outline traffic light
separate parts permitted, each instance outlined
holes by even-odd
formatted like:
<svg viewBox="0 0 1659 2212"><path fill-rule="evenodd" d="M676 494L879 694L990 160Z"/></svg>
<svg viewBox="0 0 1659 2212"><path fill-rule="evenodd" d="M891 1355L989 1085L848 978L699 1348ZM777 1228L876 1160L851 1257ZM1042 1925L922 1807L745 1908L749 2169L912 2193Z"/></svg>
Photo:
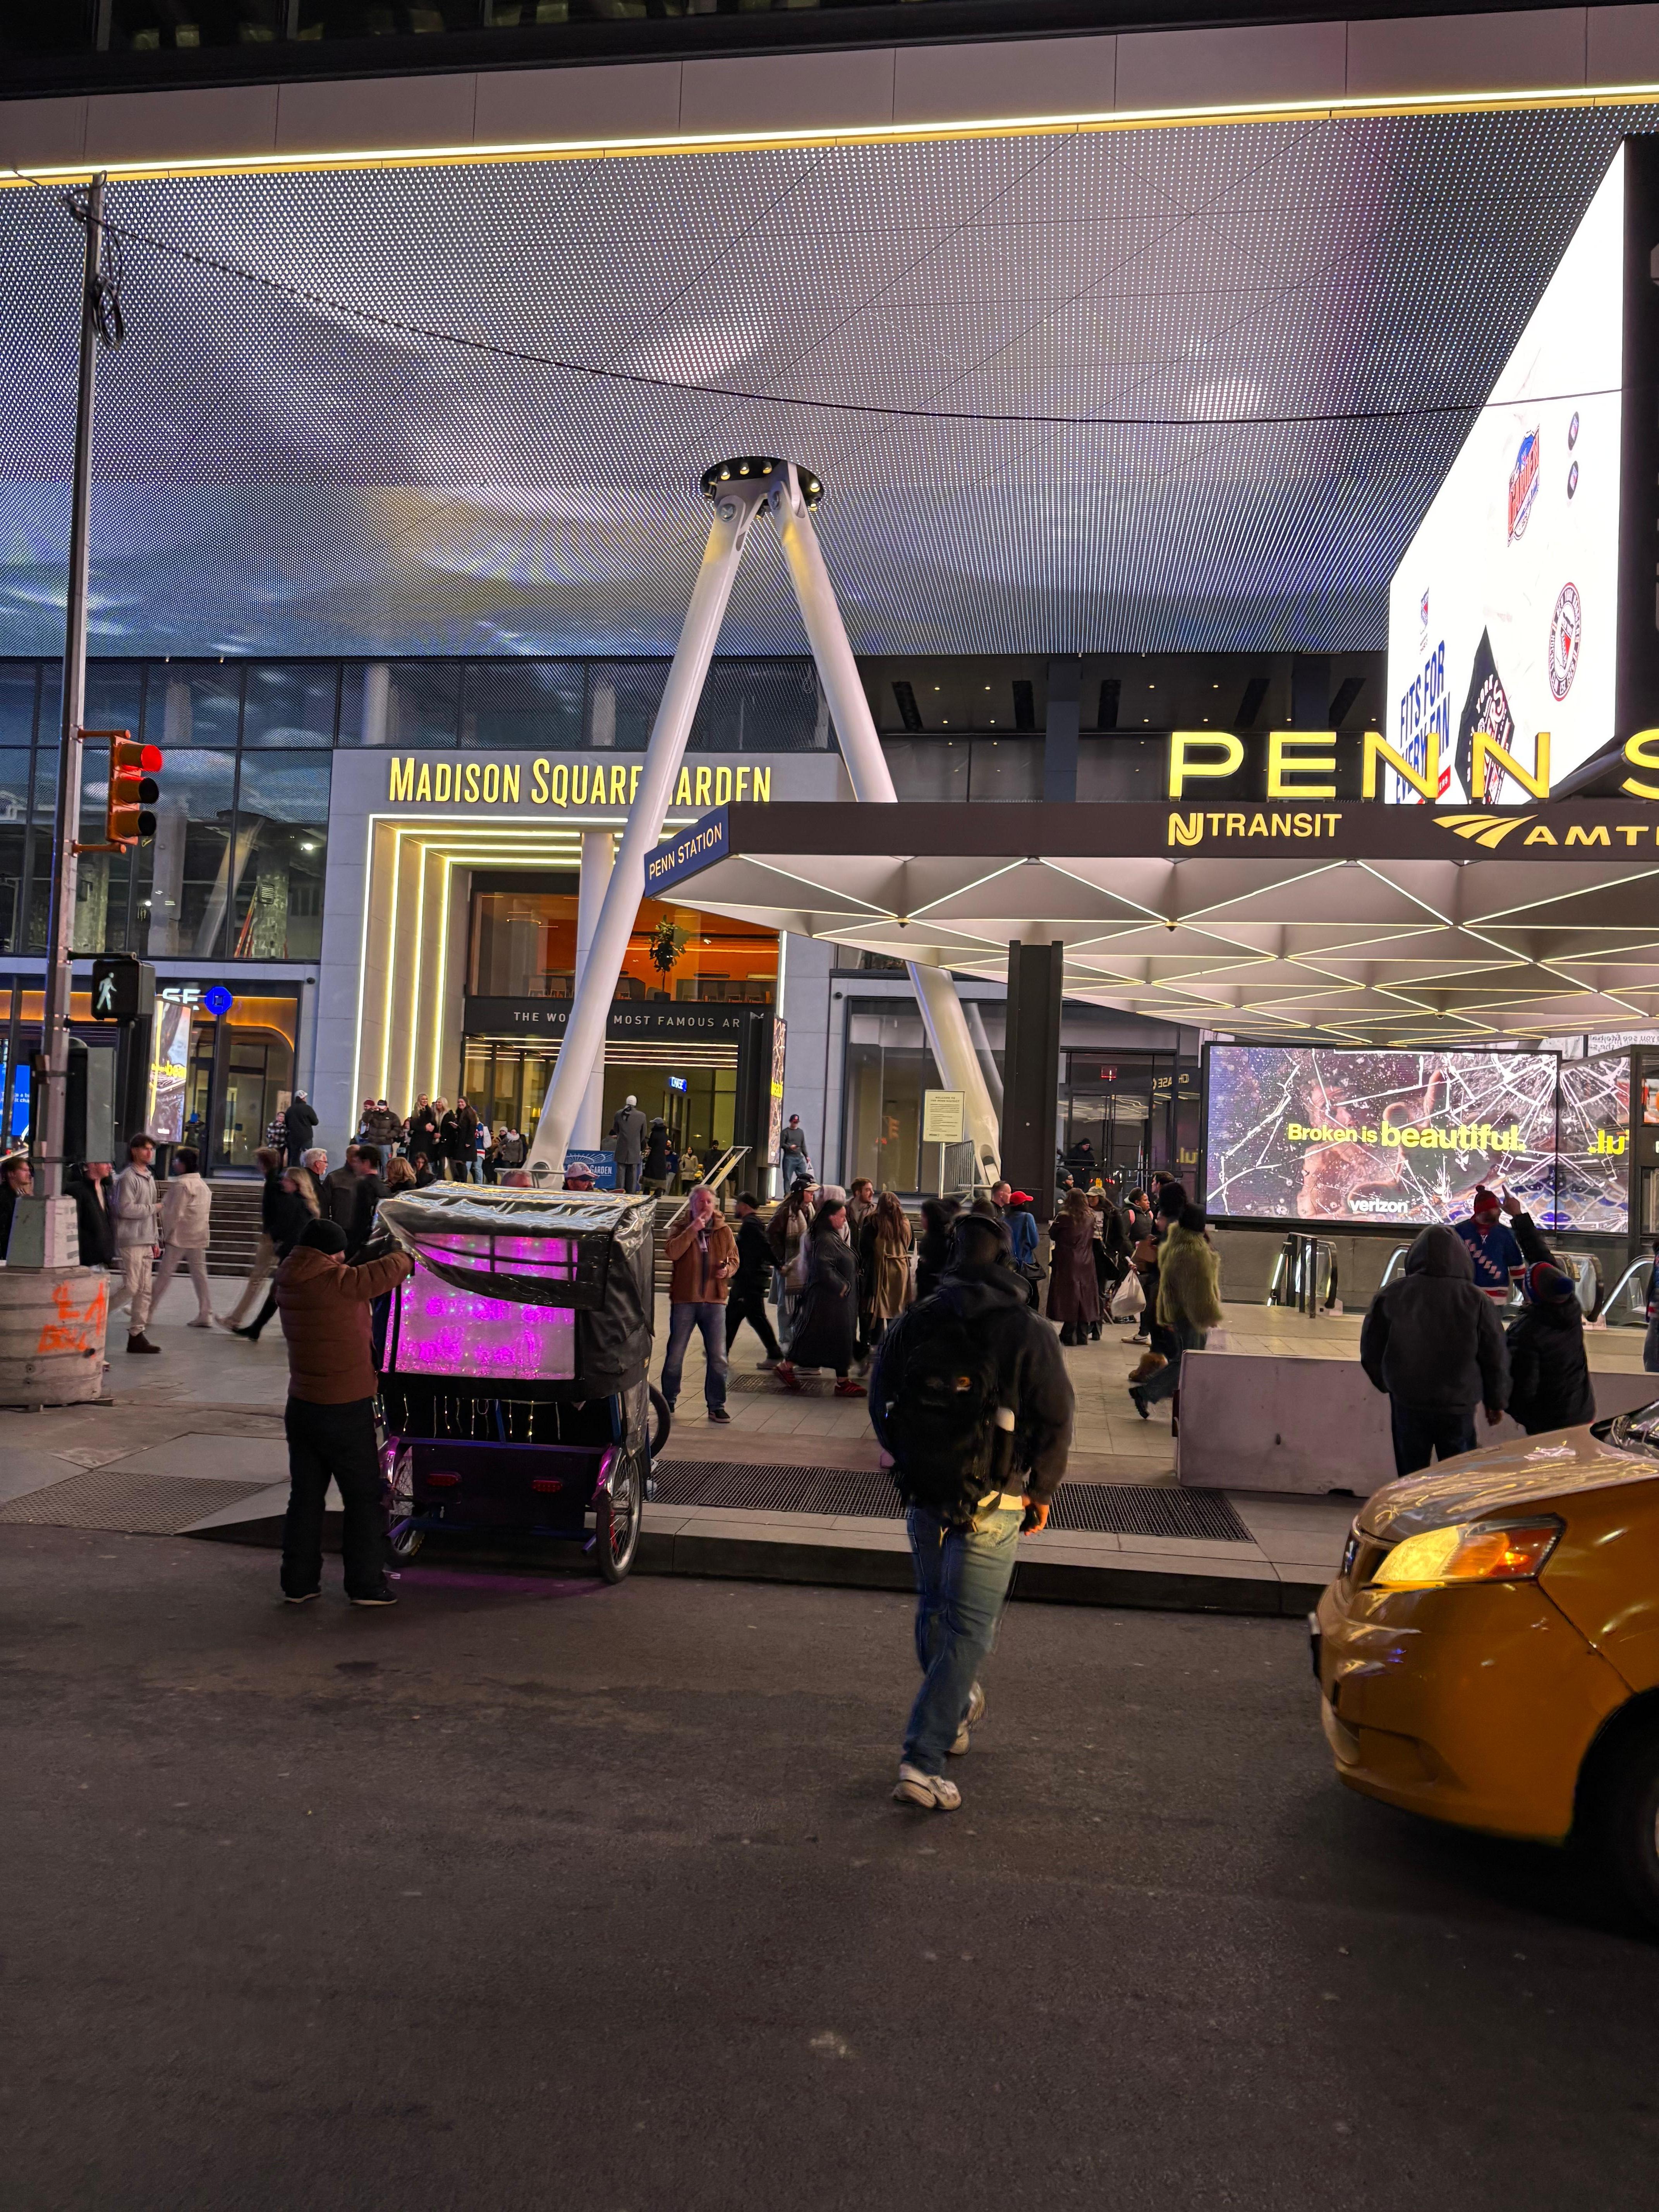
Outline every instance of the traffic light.
<svg viewBox="0 0 1659 2212"><path fill-rule="evenodd" d="M156 826L155 815L148 811L160 798L159 786L154 779L164 764L164 754L155 745L135 740L127 732L112 733L110 769L106 816L106 838L112 846L128 848L155 835Z"/></svg>

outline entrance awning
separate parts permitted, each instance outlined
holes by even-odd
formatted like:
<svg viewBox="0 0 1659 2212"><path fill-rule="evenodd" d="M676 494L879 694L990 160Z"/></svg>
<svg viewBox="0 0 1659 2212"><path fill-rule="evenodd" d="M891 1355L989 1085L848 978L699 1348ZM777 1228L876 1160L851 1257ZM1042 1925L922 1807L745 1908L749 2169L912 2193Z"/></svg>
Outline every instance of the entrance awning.
<svg viewBox="0 0 1659 2212"><path fill-rule="evenodd" d="M1659 1019L1659 805L1593 800L1486 811L1309 800L1298 803L863 806L845 803L749 805L716 811L663 848L652 864L651 895L693 895L701 909L967 975L1004 979L1010 941L1064 943L1066 995L1167 1020L1261 1033L1316 1031L1357 1042L1410 1045L1635 1026Z"/></svg>

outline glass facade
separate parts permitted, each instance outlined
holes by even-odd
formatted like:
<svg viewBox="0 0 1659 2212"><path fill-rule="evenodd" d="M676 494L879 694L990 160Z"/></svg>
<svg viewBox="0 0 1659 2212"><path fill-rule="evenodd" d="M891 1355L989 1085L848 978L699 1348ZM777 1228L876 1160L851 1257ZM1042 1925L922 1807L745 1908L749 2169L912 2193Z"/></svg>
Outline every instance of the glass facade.
<svg viewBox="0 0 1659 2212"><path fill-rule="evenodd" d="M616 993L617 999L657 1002L773 1003L778 969L778 935L649 898L641 902L636 927L630 936ZM575 888L550 890L537 884L502 887L498 878L485 878L489 887L473 890L467 988L475 997L504 999L568 999L573 992L578 899Z"/></svg>
<svg viewBox="0 0 1659 2212"><path fill-rule="evenodd" d="M155 838L131 853L83 855L79 869L75 951L221 960L307 961L320 954L331 757L335 746L500 750L644 749L665 681L667 661L477 660L94 661L88 665L86 727L130 730L165 752ZM46 952L62 674L56 661L0 660L0 954ZM829 748L830 725L810 659L715 661L690 743L695 751L794 752ZM81 841L100 839L107 789L107 754L94 744L83 754ZM695 962L677 973L678 987L701 973Z"/></svg>

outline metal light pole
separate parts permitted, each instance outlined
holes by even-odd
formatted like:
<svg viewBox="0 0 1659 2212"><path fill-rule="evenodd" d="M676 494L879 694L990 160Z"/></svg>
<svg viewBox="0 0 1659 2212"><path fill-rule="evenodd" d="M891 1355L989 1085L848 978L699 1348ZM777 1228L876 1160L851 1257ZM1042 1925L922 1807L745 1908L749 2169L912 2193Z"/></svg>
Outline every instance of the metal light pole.
<svg viewBox="0 0 1659 2212"><path fill-rule="evenodd" d="M74 847L79 826L81 786L80 731L84 715L89 556L88 531L95 358L100 343L118 343L118 315L110 316L106 300L102 224L105 177L93 177L83 201L70 201L71 214L85 226L77 392L68 567L62 706L42 1043L46 1090L39 1197L44 1200L39 1244L23 1239L27 1265L76 1266L79 1258L73 1204L63 1200L71 988L77 869Z"/></svg>

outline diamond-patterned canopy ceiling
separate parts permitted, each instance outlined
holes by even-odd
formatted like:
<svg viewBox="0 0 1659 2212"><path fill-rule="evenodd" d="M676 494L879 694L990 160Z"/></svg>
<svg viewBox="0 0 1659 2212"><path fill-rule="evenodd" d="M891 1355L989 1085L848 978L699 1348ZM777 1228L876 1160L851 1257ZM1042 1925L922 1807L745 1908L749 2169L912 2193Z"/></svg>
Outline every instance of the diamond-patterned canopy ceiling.
<svg viewBox="0 0 1659 2212"><path fill-rule="evenodd" d="M928 849L870 854L882 809L817 808L823 841L805 853L750 841L687 877L684 894L702 910L1002 981L1010 941L1065 944L1065 994L1168 1022L1261 1036L1316 1032L1355 1043L1436 1046L1637 1026L1659 1021L1659 866L1620 854L1591 862L1461 858L1437 860L1317 860L1303 852L1259 860L1189 853L1166 859L1114 853L1112 821L1137 809L1002 807L991 826L955 818L980 810L893 808L895 848L913 840ZM1100 854L1028 857L1061 813ZM765 810L749 807L744 822L765 839ZM803 809L777 810L781 833Z"/></svg>
<svg viewBox="0 0 1659 2212"><path fill-rule="evenodd" d="M868 653L1370 648L1383 643L1386 580L1466 431L1468 415L1438 410L1484 397L1625 131L1655 128L1659 110L1580 107L554 161L117 182L108 212L125 231L126 345L101 362L94 556L95 652L662 653L671 649L705 535L696 475L727 452L787 452L824 472L821 528L857 650ZM48 653L59 646L79 243L56 193L26 186L0 194L0 652ZM723 649L797 653L804 642L780 562L770 548L740 578ZM589 374L442 343L421 329L606 372ZM317 296L310 303L184 258L185 251Z"/></svg>

